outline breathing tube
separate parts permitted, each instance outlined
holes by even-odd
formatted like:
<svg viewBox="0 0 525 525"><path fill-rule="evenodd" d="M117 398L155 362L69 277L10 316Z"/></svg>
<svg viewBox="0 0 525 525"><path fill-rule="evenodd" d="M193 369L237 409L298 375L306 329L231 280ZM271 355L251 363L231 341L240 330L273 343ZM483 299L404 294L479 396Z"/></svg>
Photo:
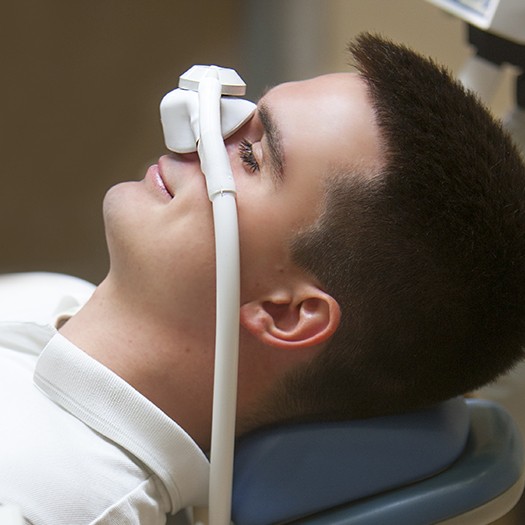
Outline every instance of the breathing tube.
<svg viewBox="0 0 525 525"><path fill-rule="evenodd" d="M231 506L237 389L240 292L240 262L238 225L235 184L224 140L250 119L256 108L255 104L235 97L244 95L246 86L235 70L210 66L193 66L179 78L179 87L165 95L160 104L161 119L166 146L169 150L179 153L198 152L199 157L213 211L216 259L216 330L212 428L210 457L209 518L210 525L229 525L231 518ZM206 517L199 516L199 523L206 523Z"/></svg>

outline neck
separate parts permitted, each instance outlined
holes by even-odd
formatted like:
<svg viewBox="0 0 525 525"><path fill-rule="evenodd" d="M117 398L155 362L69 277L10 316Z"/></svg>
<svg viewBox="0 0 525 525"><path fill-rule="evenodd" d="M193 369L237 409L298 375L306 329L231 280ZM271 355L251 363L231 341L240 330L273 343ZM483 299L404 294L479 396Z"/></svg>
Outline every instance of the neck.
<svg viewBox="0 0 525 525"><path fill-rule="evenodd" d="M194 333L187 327L178 327L176 320L162 312L157 314L135 297L128 297L108 277L99 286L92 297L80 311L59 329L62 334L82 350L124 379L186 430L204 450L208 449L211 415L212 362L213 340L208 341L201 332Z"/></svg>

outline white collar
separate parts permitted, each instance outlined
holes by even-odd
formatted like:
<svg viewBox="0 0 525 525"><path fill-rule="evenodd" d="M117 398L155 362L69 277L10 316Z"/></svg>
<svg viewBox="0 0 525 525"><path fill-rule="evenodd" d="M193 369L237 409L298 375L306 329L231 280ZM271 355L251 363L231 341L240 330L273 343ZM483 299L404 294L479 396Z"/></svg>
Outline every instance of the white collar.
<svg viewBox="0 0 525 525"><path fill-rule="evenodd" d="M57 332L43 350L36 367L34 377L35 384L53 401L98 432L133 454L162 480L169 495L173 511L192 505L207 505L209 469L208 459L186 432L150 401L109 369L85 353Z"/></svg>

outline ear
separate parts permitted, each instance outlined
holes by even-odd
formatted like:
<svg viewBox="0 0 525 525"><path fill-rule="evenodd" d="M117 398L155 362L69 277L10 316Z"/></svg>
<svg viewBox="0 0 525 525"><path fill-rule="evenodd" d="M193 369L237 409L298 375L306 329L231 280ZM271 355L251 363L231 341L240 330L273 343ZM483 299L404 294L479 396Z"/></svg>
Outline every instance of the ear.
<svg viewBox="0 0 525 525"><path fill-rule="evenodd" d="M251 334L265 344L284 349L305 348L320 344L326 341L334 334L340 323L340 307L336 300L328 294L313 285L308 285L298 294L277 293L271 297L242 304L240 312L240 322Z"/></svg>

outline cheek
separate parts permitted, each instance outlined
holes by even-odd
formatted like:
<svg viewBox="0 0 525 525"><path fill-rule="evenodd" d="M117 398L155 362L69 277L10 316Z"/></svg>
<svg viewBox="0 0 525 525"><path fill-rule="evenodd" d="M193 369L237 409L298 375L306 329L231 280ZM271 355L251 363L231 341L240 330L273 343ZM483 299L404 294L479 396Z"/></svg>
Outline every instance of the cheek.
<svg viewBox="0 0 525 525"><path fill-rule="evenodd" d="M288 264L288 252L285 239L286 227L281 221L277 209L264 207L261 203L256 203L245 209L239 208L239 226L241 261L241 280L242 302L247 301L254 297L265 293L270 286L285 272Z"/></svg>
<svg viewBox="0 0 525 525"><path fill-rule="evenodd" d="M209 266L214 260L214 238L211 206L207 197L201 196L195 192L182 192L170 203L159 203L149 197L138 182L120 184L110 189L104 200L104 218L109 250L113 264L119 262L124 263L128 270L136 268L145 274L156 275L169 274L173 276L184 271L190 275L192 267L197 274L201 266Z"/></svg>

